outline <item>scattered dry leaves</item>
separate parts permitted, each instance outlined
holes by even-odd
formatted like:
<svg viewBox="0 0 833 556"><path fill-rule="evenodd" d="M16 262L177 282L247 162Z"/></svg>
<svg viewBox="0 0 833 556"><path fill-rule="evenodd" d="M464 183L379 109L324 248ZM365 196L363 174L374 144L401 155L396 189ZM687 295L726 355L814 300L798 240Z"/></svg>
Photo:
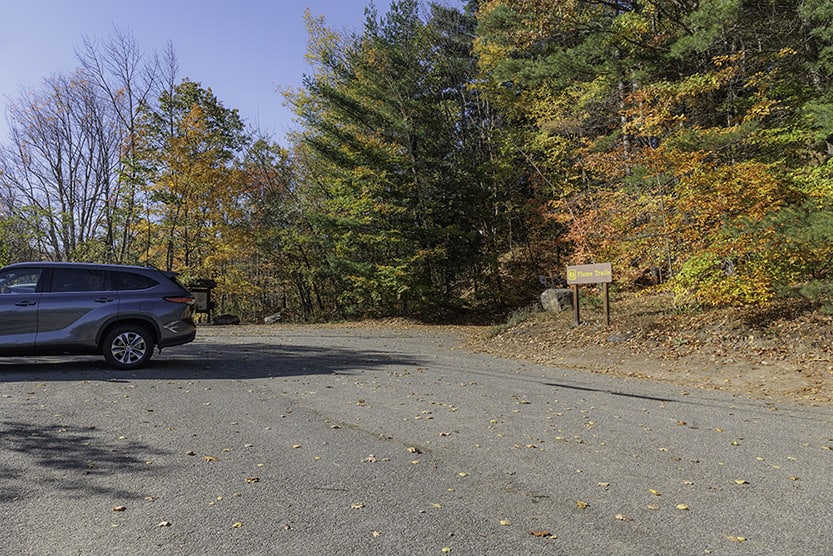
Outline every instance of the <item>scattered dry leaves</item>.
<svg viewBox="0 0 833 556"><path fill-rule="evenodd" d="M780 396L807 402L833 402L833 373L829 372L833 358L833 317L790 299L769 307L730 307L685 311L675 306L671 294L619 292L611 302L611 326L605 325L603 312L595 309L583 311L581 325L573 326L573 312L549 313L532 313L524 320L507 327L493 328L484 334L482 329L474 329L469 341L473 348L505 357L515 357L602 373L665 381L688 387L724 390L764 398Z"/></svg>

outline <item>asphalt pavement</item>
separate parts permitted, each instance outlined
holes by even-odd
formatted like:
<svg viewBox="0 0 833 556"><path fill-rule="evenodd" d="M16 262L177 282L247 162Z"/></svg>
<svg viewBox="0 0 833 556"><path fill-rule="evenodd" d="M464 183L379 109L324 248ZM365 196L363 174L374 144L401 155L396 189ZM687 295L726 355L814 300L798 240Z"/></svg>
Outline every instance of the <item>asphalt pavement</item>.
<svg viewBox="0 0 833 556"><path fill-rule="evenodd" d="M754 399L497 358L468 351L452 331L428 327L273 326L201 327L195 343L165 350L144 370L124 373L108 369L101 358L0 358L0 555L355 555L503 555L516 554L595 555L833 555L830 520L833 497L833 408Z"/></svg>

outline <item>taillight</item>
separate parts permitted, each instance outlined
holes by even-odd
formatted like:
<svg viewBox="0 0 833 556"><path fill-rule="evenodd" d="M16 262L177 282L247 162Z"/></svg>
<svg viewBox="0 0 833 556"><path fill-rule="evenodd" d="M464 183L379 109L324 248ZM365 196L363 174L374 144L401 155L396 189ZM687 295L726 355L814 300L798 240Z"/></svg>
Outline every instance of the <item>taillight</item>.
<svg viewBox="0 0 833 556"><path fill-rule="evenodd" d="M192 304L195 302L195 298L187 296L167 296L163 299L173 303Z"/></svg>

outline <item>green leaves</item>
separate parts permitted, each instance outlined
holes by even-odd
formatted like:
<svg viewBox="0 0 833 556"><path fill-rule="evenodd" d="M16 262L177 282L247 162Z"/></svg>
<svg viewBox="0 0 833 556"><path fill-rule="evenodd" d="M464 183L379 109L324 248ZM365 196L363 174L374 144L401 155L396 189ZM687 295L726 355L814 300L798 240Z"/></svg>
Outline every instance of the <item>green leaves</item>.
<svg viewBox="0 0 833 556"><path fill-rule="evenodd" d="M311 200L309 219L319 237L326 238L321 274L342 288L336 294L343 311L355 314L386 315L403 313L434 314L456 304L460 289L452 289L463 276L469 275L481 256L471 234L489 212L484 180L471 179L484 155L473 142L479 123L470 119L478 95L468 92L475 65L469 51L474 20L450 9L436 7L425 21L416 1L395 1L383 19L370 12L362 34L349 38L337 37L318 21L310 27L314 71L306 80L305 89L292 98L305 127L302 138L304 194Z"/></svg>

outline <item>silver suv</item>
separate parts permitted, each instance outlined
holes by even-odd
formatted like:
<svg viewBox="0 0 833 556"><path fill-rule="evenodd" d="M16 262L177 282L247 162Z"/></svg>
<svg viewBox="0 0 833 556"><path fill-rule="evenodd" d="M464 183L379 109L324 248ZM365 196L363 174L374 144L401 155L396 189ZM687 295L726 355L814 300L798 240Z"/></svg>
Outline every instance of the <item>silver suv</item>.
<svg viewBox="0 0 833 556"><path fill-rule="evenodd" d="M0 270L0 355L28 356L66 354L102 354L110 365L119 369L136 369L149 362L154 349L183 344L194 341L196 330L192 316L195 302L191 293L176 281L175 274L145 267L79 263L28 262L9 265Z"/></svg>

